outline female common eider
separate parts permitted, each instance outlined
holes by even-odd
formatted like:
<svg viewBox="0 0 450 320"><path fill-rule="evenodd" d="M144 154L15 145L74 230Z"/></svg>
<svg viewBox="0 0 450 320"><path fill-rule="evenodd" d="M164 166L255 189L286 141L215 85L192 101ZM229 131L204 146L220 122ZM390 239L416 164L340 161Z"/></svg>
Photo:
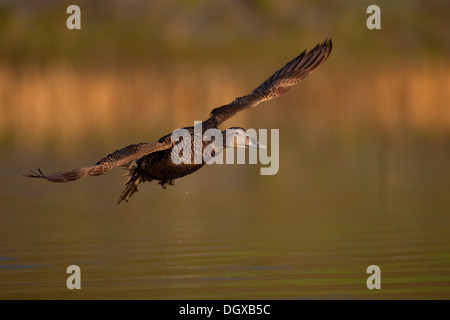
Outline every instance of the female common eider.
<svg viewBox="0 0 450 320"><path fill-rule="evenodd" d="M200 161L193 161L198 156L202 156L205 148L218 141L202 141L201 148L194 148L194 140L195 126L184 128L183 129L190 133L191 141L187 141L192 145L191 162L174 163L172 156L172 152L182 141L174 141L171 134L165 135L156 142L133 144L112 152L100 160L94 165L66 171L45 174L39 169L39 173L31 172L24 175L28 177L43 178L53 182L65 182L77 180L88 175L94 176L103 174L115 167L120 166L128 168L128 179L125 184L126 186L117 202L126 201L136 192L139 183L158 179L160 185L165 189L168 184L173 185L174 180L190 174L201 168L205 163L203 156ZM253 107L266 100L274 99L305 78L326 61L332 49L332 41L327 39L307 53L304 51L298 56L276 72L258 87L249 94L238 98L226 105L213 109L209 118L200 124L202 134L211 129L217 129L225 121L239 112ZM243 128L232 127L222 132L224 145L212 145L216 154L226 147L259 147L258 142L247 134ZM230 134L233 138L231 143L225 138ZM133 167L130 165L135 159L136 163Z"/></svg>

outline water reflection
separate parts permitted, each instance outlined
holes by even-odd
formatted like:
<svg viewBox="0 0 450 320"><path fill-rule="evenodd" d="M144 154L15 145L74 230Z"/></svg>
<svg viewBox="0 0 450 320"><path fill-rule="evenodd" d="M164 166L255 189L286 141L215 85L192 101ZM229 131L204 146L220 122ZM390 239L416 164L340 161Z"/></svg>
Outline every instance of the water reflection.
<svg viewBox="0 0 450 320"><path fill-rule="evenodd" d="M407 161L391 164L384 162L391 156L382 149L367 151L365 144L357 148L337 152L322 162L322 151L281 147L280 173L274 176L260 176L258 166L208 166L193 175L177 181L174 187L163 190L155 184L144 184L134 198L126 205L117 205L116 200L121 191L123 179L120 170L101 177L90 177L75 183L61 185L22 178L23 161L30 165L36 162L4 157L1 166L2 182L1 207L0 298L62 298L225 299L277 299L332 298L344 299L361 298L379 299L402 298L450 298L449 187L449 172L442 149L411 147L405 150ZM80 265L82 288L78 293L66 289L66 268L73 264ZM382 273L382 290L371 291L366 288L366 268L373 264L379 265ZM55 169L64 169L51 159L39 159ZM84 161L70 158L74 165ZM378 153L378 157L372 158L367 152ZM385 163L382 170L376 162Z"/></svg>

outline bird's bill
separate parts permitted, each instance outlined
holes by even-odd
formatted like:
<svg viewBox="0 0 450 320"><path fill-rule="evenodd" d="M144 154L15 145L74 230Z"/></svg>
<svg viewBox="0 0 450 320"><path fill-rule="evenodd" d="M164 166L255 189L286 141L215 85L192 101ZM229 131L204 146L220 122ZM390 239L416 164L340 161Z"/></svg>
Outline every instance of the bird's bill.
<svg viewBox="0 0 450 320"><path fill-rule="evenodd" d="M252 148L259 149L257 148L266 149L268 148L263 144L258 142L255 138L248 136L248 142L246 143L246 147L248 148Z"/></svg>

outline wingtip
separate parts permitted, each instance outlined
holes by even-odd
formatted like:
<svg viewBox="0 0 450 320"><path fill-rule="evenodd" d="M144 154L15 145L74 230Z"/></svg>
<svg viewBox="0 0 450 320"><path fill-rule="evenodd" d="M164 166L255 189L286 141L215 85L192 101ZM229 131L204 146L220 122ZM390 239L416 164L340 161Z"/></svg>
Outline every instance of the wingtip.
<svg viewBox="0 0 450 320"><path fill-rule="evenodd" d="M327 38L323 41L322 46L325 47L329 48L330 51L332 47L332 38L330 37L331 38Z"/></svg>
<svg viewBox="0 0 450 320"><path fill-rule="evenodd" d="M38 168L38 172L40 173L37 173L33 171L31 171L27 173L23 173L22 175L26 177L35 178L46 178L44 174L42 172L40 168Z"/></svg>
<svg viewBox="0 0 450 320"><path fill-rule="evenodd" d="M317 50L328 52L327 53L328 56L332 49L332 39L331 37L329 38L325 38L325 39L321 44L320 42L312 49L308 52L313 52ZM300 56L304 55L305 53L304 51Z"/></svg>

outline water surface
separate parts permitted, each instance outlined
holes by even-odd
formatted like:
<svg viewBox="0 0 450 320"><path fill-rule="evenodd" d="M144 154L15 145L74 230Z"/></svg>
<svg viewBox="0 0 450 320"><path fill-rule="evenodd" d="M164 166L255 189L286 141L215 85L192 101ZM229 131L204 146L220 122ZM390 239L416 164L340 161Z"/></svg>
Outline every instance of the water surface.
<svg viewBox="0 0 450 320"><path fill-rule="evenodd" d="M322 299L450 299L450 218L448 150L438 145L411 144L398 150L381 147L372 140L345 148L337 142L329 142L323 149L282 140L280 148L280 172L274 176L260 176L258 165L208 166L164 190L155 184L144 184L128 203L117 204L124 179L119 168L101 177L90 177L70 184L57 184L22 177L21 173L38 165L55 170L67 169L97 158L96 154L74 158L55 153L31 159L24 155L3 155L1 165L0 298L5 299ZM81 268L81 290L68 290L66 268L73 263ZM368 265L378 265L381 269L381 290L367 290Z"/></svg>

